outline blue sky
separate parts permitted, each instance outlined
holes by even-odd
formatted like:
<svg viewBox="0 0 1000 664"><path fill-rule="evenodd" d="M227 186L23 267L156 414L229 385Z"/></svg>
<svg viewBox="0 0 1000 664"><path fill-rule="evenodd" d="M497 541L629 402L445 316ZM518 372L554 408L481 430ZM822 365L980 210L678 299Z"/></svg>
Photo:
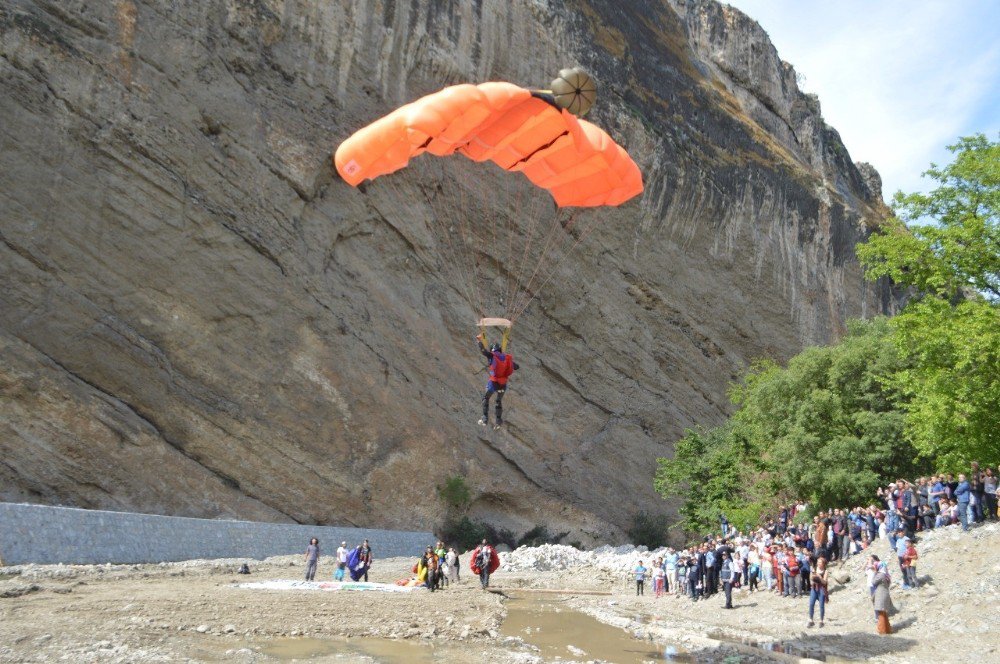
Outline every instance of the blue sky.
<svg viewBox="0 0 1000 664"><path fill-rule="evenodd" d="M800 87L819 96L825 121L839 131L854 161L872 162L883 178L883 194L888 201L896 190L927 191L933 184L919 175L933 162L944 164L951 160L945 147L958 137L982 131L995 141L1000 130L1000 0L727 0L731 4L758 21L769 34L782 59L790 62L804 78Z"/></svg>

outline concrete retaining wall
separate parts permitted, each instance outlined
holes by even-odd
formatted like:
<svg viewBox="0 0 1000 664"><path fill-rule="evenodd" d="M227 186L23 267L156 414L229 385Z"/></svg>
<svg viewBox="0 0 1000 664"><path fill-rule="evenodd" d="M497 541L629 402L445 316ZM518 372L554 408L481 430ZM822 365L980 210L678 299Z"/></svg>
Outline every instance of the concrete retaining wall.
<svg viewBox="0 0 1000 664"><path fill-rule="evenodd" d="M368 538L376 557L418 556L427 544L433 544L435 537L431 533L203 519L92 510L24 504L0 503L0 565L33 564L151 563L197 559L228 558L262 559L269 556L302 553L311 537L319 538L323 555L332 555L342 540L352 547Z"/></svg>

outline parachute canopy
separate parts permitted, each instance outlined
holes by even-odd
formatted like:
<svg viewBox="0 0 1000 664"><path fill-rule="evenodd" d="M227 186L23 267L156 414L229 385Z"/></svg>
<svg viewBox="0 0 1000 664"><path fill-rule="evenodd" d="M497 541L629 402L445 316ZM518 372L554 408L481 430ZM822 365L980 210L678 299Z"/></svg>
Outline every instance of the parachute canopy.
<svg viewBox="0 0 1000 664"><path fill-rule="evenodd" d="M477 162L490 160L507 171L522 172L532 183L549 191L559 207L617 206L643 192L642 175L632 158L600 128L557 106L550 94L533 91L505 82L490 82L477 85L463 84L449 87L403 106L356 132L338 147L334 161L340 176L352 186L404 168L412 157L425 153L445 157L457 152ZM586 90L580 94L592 95L594 88L589 79L571 84L586 84ZM573 91L565 90L551 92L565 96Z"/></svg>
<svg viewBox="0 0 1000 664"><path fill-rule="evenodd" d="M596 99L596 84L584 70L573 68L560 71L550 90L531 90L506 82L454 85L402 106L349 136L337 149L333 161L340 176L352 187L401 170L380 193L381 211L395 223L409 223L422 236L413 251L433 251L437 258L425 257L447 274L444 280L466 299L479 321L480 339L486 344L495 339L507 351L513 325L543 288L554 279L569 277L568 258L593 229L614 218L606 206L618 206L643 192L642 175L632 158L604 130L580 118ZM499 173L485 173L475 162L492 162L502 169ZM443 158L458 153L469 159L411 159L425 153ZM513 171L523 173L525 178L510 176Z"/></svg>

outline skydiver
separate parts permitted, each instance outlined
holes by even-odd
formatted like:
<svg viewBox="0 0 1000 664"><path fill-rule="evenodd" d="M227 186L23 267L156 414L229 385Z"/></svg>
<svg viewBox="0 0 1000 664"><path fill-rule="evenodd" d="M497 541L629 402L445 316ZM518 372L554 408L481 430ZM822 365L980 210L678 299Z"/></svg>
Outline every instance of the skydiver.
<svg viewBox="0 0 1000 664"><path fill-rule="evenodd" d="M519 366L513 360L513 356L508 353L504 353L499 343L492 343L488 349L484 346L483 337L476 337L477 342L480 352L488 361L489 380L487 384L486 391L482 398L483 415L478 424L485 427L489 424L488 416L489 402L495 392L497 396L495 411L496 421L494 428L499 430L502 425L502 402L506 389L508 379Z"/></svg>

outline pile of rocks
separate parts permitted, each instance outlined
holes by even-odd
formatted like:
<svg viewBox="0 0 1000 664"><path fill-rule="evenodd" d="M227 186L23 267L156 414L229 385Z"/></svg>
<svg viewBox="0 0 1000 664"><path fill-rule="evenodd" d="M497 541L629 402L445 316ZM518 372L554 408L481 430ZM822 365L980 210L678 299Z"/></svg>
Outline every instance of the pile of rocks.
<svg viewBox="0 0 1000 664"><path fill-rule="evenodd" d="M535 547L521 547L509 553L500 553L501 569L509 572L528 571L552 571L575 570L587 568L616 573L629 570L641 560L647 563L667 552L665 548L650 551L647 547L627 545L618 547L604 546L591 550L583 551L567 545L546 544Z"/></svg>

